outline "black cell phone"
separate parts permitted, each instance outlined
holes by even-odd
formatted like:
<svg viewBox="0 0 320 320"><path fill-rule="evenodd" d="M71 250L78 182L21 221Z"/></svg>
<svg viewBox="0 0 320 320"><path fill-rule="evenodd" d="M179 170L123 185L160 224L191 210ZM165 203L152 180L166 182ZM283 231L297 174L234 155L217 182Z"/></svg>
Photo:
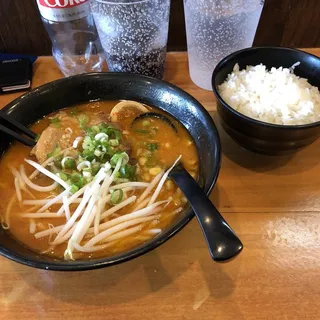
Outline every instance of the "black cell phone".
<svg viewBox="0 0 320 320"><path fill-rule="evenodd" d="M17 58L13 59L0 60L0 93L9 93L21 90L25 90L31 87L32 73L32 64L30 60L26 58Z"/></svg>

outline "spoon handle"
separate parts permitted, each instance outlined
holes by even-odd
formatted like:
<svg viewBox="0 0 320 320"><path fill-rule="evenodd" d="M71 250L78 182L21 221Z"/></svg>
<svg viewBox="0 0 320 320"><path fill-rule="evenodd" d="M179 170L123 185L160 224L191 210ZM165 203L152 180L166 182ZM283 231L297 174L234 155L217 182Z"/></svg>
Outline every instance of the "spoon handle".
<svg viewBox="0 0 320 320"><path fill-rule="evenodd" d="M211 256L214 261L224 261L230 259L240 253L243 247L242 243L206 195L197 183L184 168L182 165L177 165L171 172L169 175L176 183L185 195L192 207L197 217L205 237Z"/></svg>

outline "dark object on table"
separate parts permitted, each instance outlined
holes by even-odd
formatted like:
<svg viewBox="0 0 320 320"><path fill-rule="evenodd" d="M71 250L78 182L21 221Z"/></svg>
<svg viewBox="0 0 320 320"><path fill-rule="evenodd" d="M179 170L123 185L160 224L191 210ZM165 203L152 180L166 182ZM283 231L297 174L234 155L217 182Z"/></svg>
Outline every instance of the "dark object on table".
<svg viewBox="0 0 320 320"><path fill-rule="evenodd" d="M221 123L226 132L238 143L242 146L248 149L259 153L273 155L282 155L291 153L300 149L314 142L320 136L320 122L303 125L279 125L267 123L250 118L238 112L224 102L218 92L217 87L224 82L228 74L232 72L235 64L239 64L240 70L244 68L248 65L257 65L261 63L265 65L269 69L272 67L284 67L288 68L300 61L300 64L294 68L294 73L298 76L308 79L309 83L314 86L319 87L320 83L320 58L302 51L294 49L278 47L258 47L245 49L234 53L228 56L218 63L214 71L212 77L212 87L218 101L217 107L220 117Z"/></svg>
<svg viewBox="0 0 320 320"><path fill-rule="evenodd" d="M24 90L31 88L32 72L32 63L29 59L25 58L14 58L10 59L0 60L0 89L2 93L7 93L15 91Z"/></svg>
<svg viewBox="0 0 320 320"><path fill-rule="evenodd" d="M226 261L234 257L242 251L243 247L241 242L234 232L221 215L197 183L184 168L182 164L180 163L175 166L169 175L176 183L185 195L193 209L204 234L212 259L218 262Z"/></svg>
<svg viewBox="0 0 320 320"><path fill-rule="evenodd" d="M18 54L4 53L0 53L0 60L4 60L21 59L28 59L32 64L36 61L38 57L36 56L24 54Z"/></svg>
<svg viewBox="0 0 320 320"><path fill-rule="evenodd" d="M221 151L219 136L211 117L201 104L190 95L175 86L163 81L139 75L120 73L92 73L79 75L55 81L42 86L26 94L7 105L2 111L10 114L13 118L25 125L29 126L50 113L73 105L99 99L106 100L132 100L154 106L167 112L176 119L187 129L194 141L198 152L200 169L199 177L199 183L206 195L209 195L217 179L220 167ZM194 216L193 211L188 207L170 226L156 237L133 249L115 256L89 260L65 261L39 254L27 248L10 236L8 232L0 228L0 254L15 261L34 267L53 270L83 270L104 267L123 262L139 256L155 248L166 241L184 227ZM11 140L4 134L0 132L0 152L3 153L9 146Z"/></svg>

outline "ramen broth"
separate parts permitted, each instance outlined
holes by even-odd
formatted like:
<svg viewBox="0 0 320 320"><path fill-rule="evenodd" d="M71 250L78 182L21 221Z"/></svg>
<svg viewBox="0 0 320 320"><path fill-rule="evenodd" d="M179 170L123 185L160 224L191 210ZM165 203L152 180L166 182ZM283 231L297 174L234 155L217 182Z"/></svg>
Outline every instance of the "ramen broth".
<svg viewBox="0 0 320 320"><path fill-rule="evenodd" d="M121 132L121 151L128 153L129 157L128 169L134 167L134 178L124 179L119 178L119 182L114 181L111 186L128 181L143 182L149 185L160 172L165 172L176 160L181 154L181 161L188 172L195 178L198 173L198 158L195 145L188 133L178 122L165 114L172 122L176 130L163 120L156 117L146 117L134 122L132 121L143 112L134 108L130 108L124 112L117 113L117 123L115 128ZM51 206L43 212L49 217L41 217L27 218L23 215L30 213L35 213L44 205L30 205L25 202L54 197L65 189L59 187L55 190L47 192L40 192L26 187L27 191L21 189L22 201L18 201L16 192L15 179L11 173L12 167L18 170L23 163L28 178L36 169L23 160L30 159L36 161L35 155L30 155L31 148L25 146L15 141L1 159L0 168L0 193L2 200L0 204L3 225L8 227L8 231L18 240L35 251L58 258L66 257L65 254L69 239L58 245L51 245L58 232L53 228L66 224L66 213L58 217L52 217L63 205L62 201ZM133 233L118 238L114 236L110 242L101 241L95 244L99 246L109 244L100 250L85 252L74 249L72 259L86 259L114 255L135 247L152 238L166 229L187 205L187 201L180 190L170 179L166 179L155 202L168 201L158 207L158 212L149 220L143 223L128 227ZM76 119L75 125L82 119L93 119L102 115L110 124L110 112L119 101L103 101L89 103L65 109L44 118L33 126L32 130L40 134L49 126L54 126L60 117L58 130L66 132L60 140L75 140L83 130L78 126L70 129L70 123L65 124L63 119L68 117ZM107 210L133 196L138 200L146 188L137 188L126 191L110 191L111 198L116 194L117 198L114 204L106 203ZM133 201L101 221L100 224L120 217L137 210L137 201ZM53 183L52 179L40 173L31 181L40 186L47 186ZM36 238L35 235L43 231L52 229L51 235ZM70 215L74 213L79 203L70 204ZM164 114L156 108L147 107L149 112ZM143 202L147 201L155 191L157 184ZM86 234L81 241L82 246L88 240ZM118 140L114 139L112 143L116 145ZM89 225L93 230L94 221ZM67 157L66 161L72 161Z"/></svg>

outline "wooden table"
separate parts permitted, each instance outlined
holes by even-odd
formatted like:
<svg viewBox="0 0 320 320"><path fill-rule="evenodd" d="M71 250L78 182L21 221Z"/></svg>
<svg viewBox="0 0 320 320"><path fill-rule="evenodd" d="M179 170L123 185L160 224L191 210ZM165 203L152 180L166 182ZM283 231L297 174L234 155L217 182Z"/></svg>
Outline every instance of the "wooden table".
<svg viewBox="0 0 320 320"><path fill-rule="evenodd" d="M222 166L218 182L212 194L211 198L244 243L244 251L234 260L225 264L214 263L209 256L203 236L195 219L175 237L157 249L135 260L116 266L99 270L77 273L51 272L33 269L0 257L0 319L12 320L23 319L117 319L216 319L251 320L266 319L320 319L320 161L320 140L302 151L291 156L271 157L254 154L239 147L221 129L217 115L213 93L199 89L191 81L188 74L186 53L170 53L167 60L166 79L192 94L210 111L221 135L223 154ZM51 58L39 58L35 65L34 87L61 77L60 73ZM1 107L20 94L0 96ZM320 48L308 51L320 55Z"/></svg>

